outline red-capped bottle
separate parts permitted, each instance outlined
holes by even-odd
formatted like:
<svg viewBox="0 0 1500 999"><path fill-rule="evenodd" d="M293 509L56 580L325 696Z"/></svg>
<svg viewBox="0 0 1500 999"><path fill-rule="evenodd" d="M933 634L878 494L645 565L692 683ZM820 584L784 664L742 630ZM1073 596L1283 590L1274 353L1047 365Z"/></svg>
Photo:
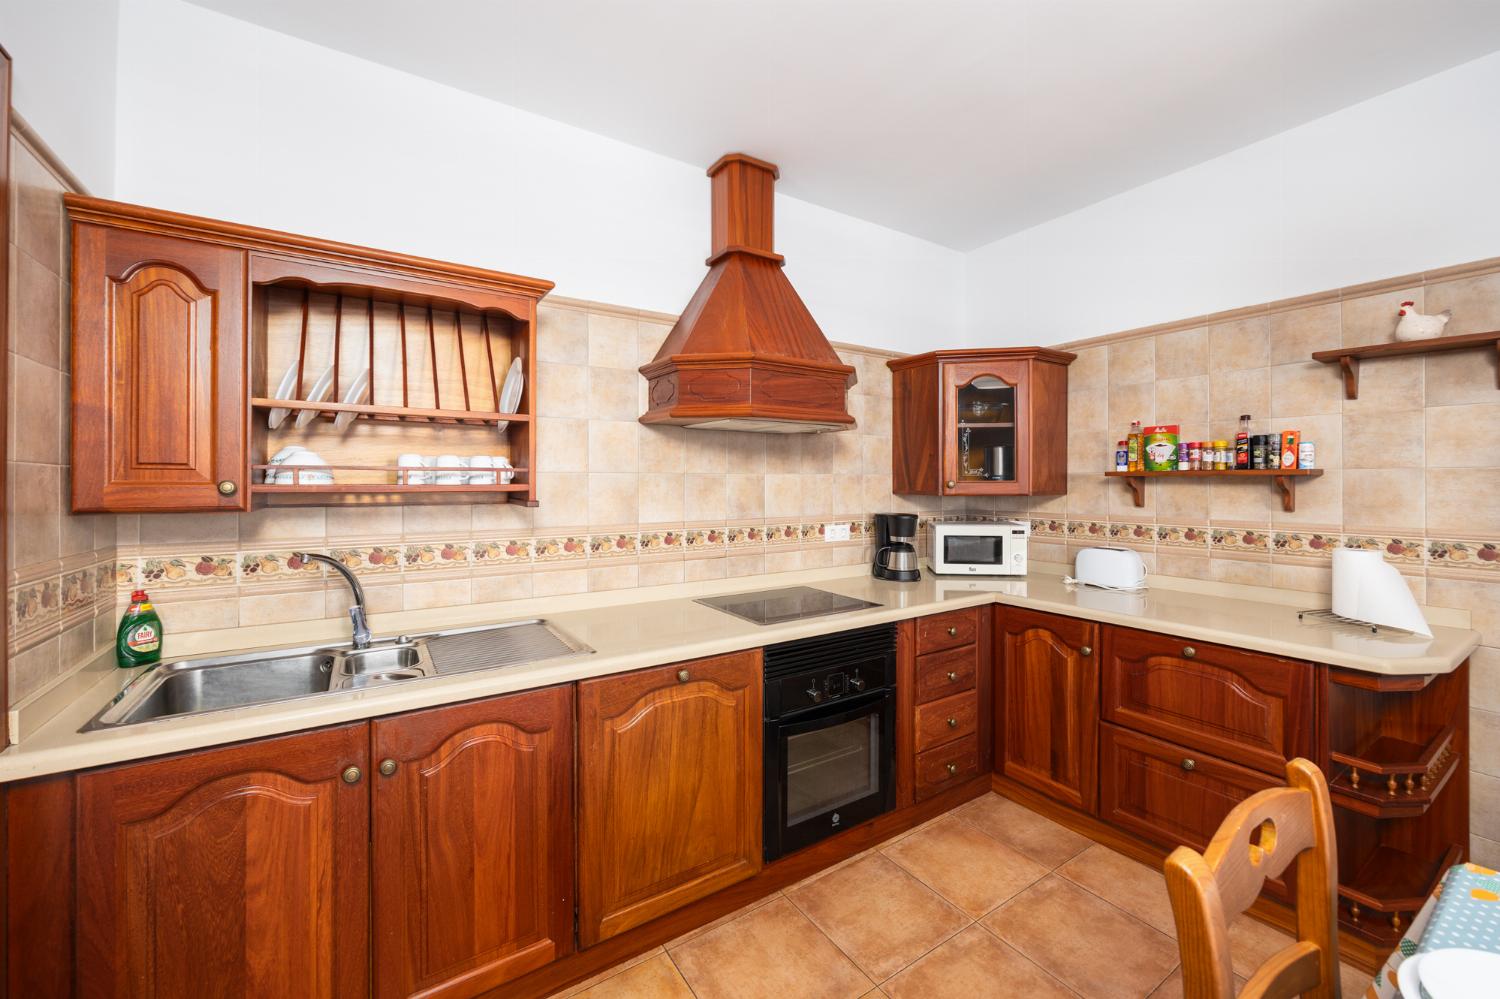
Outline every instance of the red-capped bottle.
<svg viewBox="0 0 1500 999"><path fill-rule="evenodd" d="M158 662L161 657L163 630L161 620L144 590L134 590L131 596L131 603L123 616L117 632L117 665L122 668L131 668Z"/></svg>

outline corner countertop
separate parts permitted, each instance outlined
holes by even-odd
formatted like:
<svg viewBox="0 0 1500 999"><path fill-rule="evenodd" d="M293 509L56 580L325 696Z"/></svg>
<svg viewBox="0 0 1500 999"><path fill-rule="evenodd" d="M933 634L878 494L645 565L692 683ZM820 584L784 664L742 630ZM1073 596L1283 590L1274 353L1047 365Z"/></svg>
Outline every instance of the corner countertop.
<svg viewBox="0 0 1500 999"><path fill-rule="evenodd" d="M1157 577L1143 593L1104 591L1065 583L1063 566L1035 563L1027 577L948 578L924 571L920 582L896 583L874 580L864 566L796 571L630 591L381 615L372 621L377 634L391 635L543 616L562 631L596 650L584 657L407 682L83 733L78 730L141 671L98 666L72 678L64 696L54 690L49 707L57 712L0 754L0 783L281 734L616 673L968 607L998 603L1385 675L1449 673L1479 644L1479 634L1466 628L1437 623L1431 640L1415 636L1376 637L1360 629L1298 619L1298 612L1327 601L1317 594ZM694 597L807 584L878 604L864 610L761 627L695 602ZM227 633L240 649L347 640L340 621ZM200 655L212 651L212 637L173 651Z"/></svg>

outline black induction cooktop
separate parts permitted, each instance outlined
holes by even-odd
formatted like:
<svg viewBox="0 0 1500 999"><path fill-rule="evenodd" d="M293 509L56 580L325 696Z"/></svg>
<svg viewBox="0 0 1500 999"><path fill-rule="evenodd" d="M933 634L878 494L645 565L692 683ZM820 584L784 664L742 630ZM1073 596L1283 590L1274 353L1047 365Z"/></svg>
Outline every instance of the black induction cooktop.
<svg viewBox="0 0 1500 999"><path fill-rule="evenodd" d="M810 587L801 586L700 598L696 602L725 612L759 625L767 625L800 619L831 615L879 606L879 604Z"/></svg>

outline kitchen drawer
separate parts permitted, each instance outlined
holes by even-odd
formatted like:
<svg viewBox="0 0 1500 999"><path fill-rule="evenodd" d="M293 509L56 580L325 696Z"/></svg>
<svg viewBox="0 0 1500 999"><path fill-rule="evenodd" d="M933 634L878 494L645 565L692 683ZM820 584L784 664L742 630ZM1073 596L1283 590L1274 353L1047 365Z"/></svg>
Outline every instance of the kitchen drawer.
<svg viewBox="0 0 1500 999"><path fill-rule="evenodd" d="M953 647L975 643L979 635L979 608L972 608L918 618L916 629L916 650L919 655Z"/></svg>
<svg viewBox="0 0 1500 999"><path fill-rule="evenodd" d="M916 665L916 703L921 704L975 687L978 669L978 646L972 645L918 657Z"/></svg>
<svg viewBox="0 0 1500 999"><path fill-rule="evenodd" d="M1100 819L1164 846L1186 845L1200 851L1205 848L1230 810L1252 793L1284 783L1256 771L1160 740L1105 723L1100 725Z"/></svg>
<svg viewBox="0 0 1500 999"><path fill-rule="evenodd" d="M922 705L917 708L915 727L916 749L918 753L976 733L978 722L978 691L971 690Z"/></svg>
<svg viewBox="0 0 1500 999"><path fill-rule="evenodd" d="M1102 678L1102 717L1110 722L1280 777L1289 758L1315 756L1314 715L1315 667L1303 662L1119 627L1107 628Z"/></svg>
<svg viewBox="0 0 1500 999"><path fill-rule="evenodd" d="M919 801L977 775L979 768L977 736L971 735L960 740L917 754L915 770L915 796Z"/></svg>

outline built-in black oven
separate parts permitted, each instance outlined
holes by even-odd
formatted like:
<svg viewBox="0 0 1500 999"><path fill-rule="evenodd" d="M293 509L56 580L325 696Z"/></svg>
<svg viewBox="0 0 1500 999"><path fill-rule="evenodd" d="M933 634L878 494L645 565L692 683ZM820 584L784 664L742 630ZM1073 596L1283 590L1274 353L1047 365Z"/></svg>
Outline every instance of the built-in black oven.
<svg viewBox="0 0 1500 999"><path fill-rule="evenodd" d="M895 625L886 625L771 646L765 650L764 817L765 859L775 859L894 808L893 773L895 694Z"/></svg>

